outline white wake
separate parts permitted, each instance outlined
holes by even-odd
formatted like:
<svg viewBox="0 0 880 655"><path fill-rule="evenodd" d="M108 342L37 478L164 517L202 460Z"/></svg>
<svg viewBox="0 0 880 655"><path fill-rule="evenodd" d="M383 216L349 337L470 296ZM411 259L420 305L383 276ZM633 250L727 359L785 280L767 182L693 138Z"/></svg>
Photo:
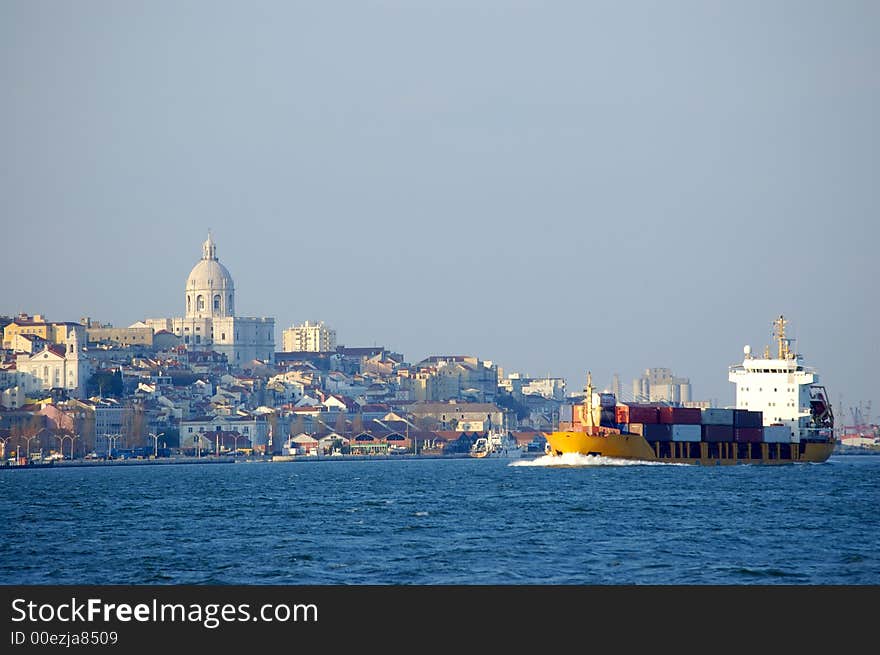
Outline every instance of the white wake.
<svg viewBox="0 0 880 655"><path fill-rule="evenodd" d="M535 459L514 461L508 465L513 466L562 467L607 466L689 466L685 463L673 462L661 462L615 458L596 455L584 455L577 453L566 453L562 455L544 455Z"/></svg>

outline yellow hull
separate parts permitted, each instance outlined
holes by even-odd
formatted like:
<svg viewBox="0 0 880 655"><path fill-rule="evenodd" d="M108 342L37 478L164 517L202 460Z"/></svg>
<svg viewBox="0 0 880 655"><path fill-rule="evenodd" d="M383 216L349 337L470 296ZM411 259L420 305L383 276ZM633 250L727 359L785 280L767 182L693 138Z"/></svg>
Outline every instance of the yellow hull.
<svg viewBox="0 0 880 655"><path fill-rule="evenodd" d="M756 444L689 442L648 442L641 435L624 433L620 434L614 433L593 435L578 431L562 431L547 434L548 450L551 455L560 455L572 453L643 461L713 465L752 464L784 464L800 462L812 462L817 463L826 461L832 453L833 442L808 442L797 444L760 443Z"/></svg>

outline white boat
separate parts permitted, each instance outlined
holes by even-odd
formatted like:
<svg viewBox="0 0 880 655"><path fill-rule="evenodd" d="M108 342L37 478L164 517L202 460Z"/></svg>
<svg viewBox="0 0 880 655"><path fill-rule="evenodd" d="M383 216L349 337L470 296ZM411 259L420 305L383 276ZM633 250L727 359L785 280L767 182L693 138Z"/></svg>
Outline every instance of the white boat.
<svg viewBox="0 0 880 655"><path fill-rule="evenodd" d="M484 437L479 437L472 446L470 453L471 457L481 458L517 459L523 456L524 450L510 434L497 432L499 433L490 433Z"/></svg>

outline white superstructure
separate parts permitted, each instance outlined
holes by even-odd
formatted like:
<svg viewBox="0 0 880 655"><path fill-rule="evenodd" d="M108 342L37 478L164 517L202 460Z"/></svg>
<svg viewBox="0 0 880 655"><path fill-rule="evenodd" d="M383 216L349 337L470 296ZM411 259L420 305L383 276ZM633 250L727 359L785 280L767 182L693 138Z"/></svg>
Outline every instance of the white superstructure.
<svg viewBox="0 0 880 655"><path fill-rule="evenodd" d="M812 439L829 439L833 425L833 418L825 389L819 383L819 377L815 370L802 364L803 358L792 349L793 339L785 337L785 327L788 322L781 315L774 322L774 334L778 342L778 348L775 359L770 356L768 348L760 359L752 355L750 346L744 346L744 359L742 364L729 367L729 380L736 385L736 408L763 412L763 426L784 425L790 429L793 442Z"/></svg>

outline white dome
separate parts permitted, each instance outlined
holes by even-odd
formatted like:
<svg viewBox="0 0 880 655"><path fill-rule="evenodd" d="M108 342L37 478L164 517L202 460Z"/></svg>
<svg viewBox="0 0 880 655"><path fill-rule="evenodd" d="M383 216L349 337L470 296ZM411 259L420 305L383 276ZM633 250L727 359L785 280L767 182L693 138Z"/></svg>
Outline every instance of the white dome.
<svg viewBox="0 0 880 655"><path fill-rule="evenodd" d="M187 282L187 290L196 289L204 290L212 289L233 290L233 281L229 272L226 267L216 260L201 260L194 267L189 275Z"/></svg>
<svg viewBox="0 0 880 655"><path fill-rule="evenodd" d="M208 239L204 242L202 259L195 265L190 273L186 283L186 317L218 317L234 315L234 283L231 275L224 265L219 262L216 255L216 247L209 233Z"/></svg>

